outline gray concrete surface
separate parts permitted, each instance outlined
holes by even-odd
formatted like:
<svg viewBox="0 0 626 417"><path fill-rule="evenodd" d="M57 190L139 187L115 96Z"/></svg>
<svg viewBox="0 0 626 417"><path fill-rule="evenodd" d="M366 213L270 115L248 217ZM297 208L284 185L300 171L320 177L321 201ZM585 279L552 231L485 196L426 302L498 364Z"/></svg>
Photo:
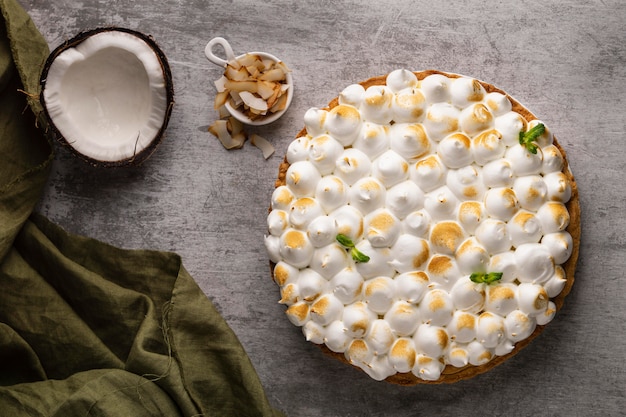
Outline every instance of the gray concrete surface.
<svg viewBox="0 0 626 417"><path fill-rule="evenodd" d="M69 230L124 247L169 250L181 253L187 268L235 331L251 358L273 404L290 416L618 416L626 410L626 293L624 282L626 240L625 189L626 3L620 0L516 1L336 1L240 0L220 1L186 0L155 2L148 0L21 0L52 48L84 29L117 24L153 35L169 58L175 82L176 104L165 142L141 168L109 170L91 168L60 148L39 210ZM581 192L583 238L576 284L560 314L537 340L510 361L472 380L449 386L397 387L375 381L325 356L285 319L276 287L270 279L263 239L267 209L279 163L287 146L302 125L302 116L309 107L324 105L346 85L402 67L416 70L434 68L473 76L503 88L540 116L553 130L567 153ZM252 146L228 153L204 129L215 119L212 82L221 71L203 58L204 45L215 36L227 37L237 53L260 49L279 56L293 69L297 92L291 108L280 122L255 130L272 141L278 152L266 162Z"/></svg>

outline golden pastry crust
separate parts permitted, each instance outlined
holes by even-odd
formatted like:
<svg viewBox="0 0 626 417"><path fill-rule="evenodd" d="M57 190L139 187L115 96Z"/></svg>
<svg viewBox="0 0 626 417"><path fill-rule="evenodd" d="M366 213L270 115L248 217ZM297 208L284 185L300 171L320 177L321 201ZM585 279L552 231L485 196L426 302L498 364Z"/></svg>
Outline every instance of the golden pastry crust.
<svg viewBox="0 0 626 417"><path fill-rule="evenodd" d="M509 359L530 343L544 330L545 326L538 325L533 333L526 339L516 343L514 349L509 353L503 356L496 356L486 364L478 366L470 365L460 368L455 367L450 365L446 366L439 379L435 381L428 381L421 379L410 373L398 373L384 380L390 383L402 385L431 384L452 383L471 378L482 373L486 372ZM566 206L570 216L570 223L566 230L572 236L573 248L570 258L561 266L565 269L566 283L560 294L551 300L555 303L557 311L563 307L565 297L569 294L573 285L575 272L579 251L581 233L579 196L576 182L569 168L565 151L554 136L554 144L562 154L564 162L563 172L569 179L572 189L572 195ZM512 104L512 110L518 113L529 122L538 118L521 104L502 90L490 84L479 81L488 93L498 92L506 96ZM434 70L414 72L419 81L432 74L439 74L452 78L457 78L461 75ZM286 173L289 165L285 157L284 161L280 164L278 177L274 186L278 187L285 184ZM360 83L365 88L375 85L385 85L387 75L370 78ZM343 354L333 352L324 345L318 345L325 353L332 356L345 363L349 363ZM338 105L338 99L336 96L328 105L327 110ZM296 138L306 135L306 129L303 128L296 136ZM270 268L273 272L273 264Z"/></svg>

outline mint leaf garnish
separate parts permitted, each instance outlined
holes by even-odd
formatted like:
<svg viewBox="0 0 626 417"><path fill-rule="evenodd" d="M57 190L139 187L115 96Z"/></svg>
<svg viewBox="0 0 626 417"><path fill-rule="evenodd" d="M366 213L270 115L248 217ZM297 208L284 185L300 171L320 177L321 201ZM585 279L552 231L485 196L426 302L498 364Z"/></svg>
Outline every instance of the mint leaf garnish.
<svg viewBox="0 0 626 417"><path fill-rule="evenodd" d="M535 141L540 136L545 132L545 126L541 123L539 123L526 132L520 131L519 136L519 143L527 149L530 153L535 154L537 153L537 149L538 147Z"/></svg>
<svg viewBox="0 0 626 417"><path fill-rule="evenodd" d="M477 283L484 283L488 285L500 280L504 274L501 272L495 272L485 273L477 272L471 274L469 278L472 282Z"/></svg>
<svg viewBox="0 0 626 417"><path fill-rule="evenodd" d="M364 263L369 261L370 257L364 254L357 249L351 239L347 236L343 234L338 234L335 239L343 246L350 249L350 253L352 257L355 262Z"/></svg>

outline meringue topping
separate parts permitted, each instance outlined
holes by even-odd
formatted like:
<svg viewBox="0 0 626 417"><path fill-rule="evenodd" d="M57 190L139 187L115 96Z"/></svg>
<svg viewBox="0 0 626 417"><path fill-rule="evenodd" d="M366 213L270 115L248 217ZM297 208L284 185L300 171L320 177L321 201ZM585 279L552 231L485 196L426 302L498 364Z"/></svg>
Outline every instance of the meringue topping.
<svg viewBox="0 0 626 417"><path fill-rule="evenodd" d="M573 192L563 156L548 128L536 139L536 155L519 143L519 134L541 123L516 113L506 94L486 91L480 81L467 77L450 78L437 73L420 80L409 70L395 70L388 75L386 85L349 85L338 95L338 104L330 109L310 108L304 115L305 133L288 146L285 157L289 164L283 184L273 191L264 244L273 263L273 279L280 288L280 303L285 305L288 319L301 329L308 342L324 344L378 381L396 373L409 373L432 382L440 378L445 366L479 366L512 351L517 343L529 337L538 325L548 324L557 312L553 299L564 290L567 280L562 266L571 256L575 242L567 230L571 218L566 206ZM357 262L335 238L341 233L352 239L357 249L369 257L368 262ZM473 282L469 276L476 272L503 273L499 281L490 284Z"/></svg>

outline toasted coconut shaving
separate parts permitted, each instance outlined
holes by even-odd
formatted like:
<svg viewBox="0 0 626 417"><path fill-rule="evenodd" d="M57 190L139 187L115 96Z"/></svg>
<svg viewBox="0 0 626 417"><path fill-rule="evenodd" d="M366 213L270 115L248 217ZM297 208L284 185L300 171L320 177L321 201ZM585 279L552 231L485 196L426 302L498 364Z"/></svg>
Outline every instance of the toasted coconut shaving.
<svg viewBox="0 0 626 417"><path fill-rule="evenodd" d="M273 146L268 140L261 136L256 134L251 134L250 137L251 144L259 148L262 152L265 159L267 159L275 152L275 148Z"/></svg>
<svg viewBox="0 0 626 417"><path fill-rule="evenodd" d="M220 140L225 149L239 149L243 147L247 139L250 138L250 143L261 150L264 158L267 159L274 153L275 149L269 141L263 137L254 133L248 136L243 124L239 121L225 112L221 117L208 127L208 131Z"/></svg>
<svg viewBox="0 0 626 417"><path fill-rule="evenodd" d="M281 61L276 62L268 59L263 59L255 54L246 54L241 57L228 63L222 77L214 82L217 92L214 105L214 109L219 109L229 100L233 108L237 109L253 120L259 119L268 114L280 111L286 107L288 90L287 75L291 70Z"/></svg>

